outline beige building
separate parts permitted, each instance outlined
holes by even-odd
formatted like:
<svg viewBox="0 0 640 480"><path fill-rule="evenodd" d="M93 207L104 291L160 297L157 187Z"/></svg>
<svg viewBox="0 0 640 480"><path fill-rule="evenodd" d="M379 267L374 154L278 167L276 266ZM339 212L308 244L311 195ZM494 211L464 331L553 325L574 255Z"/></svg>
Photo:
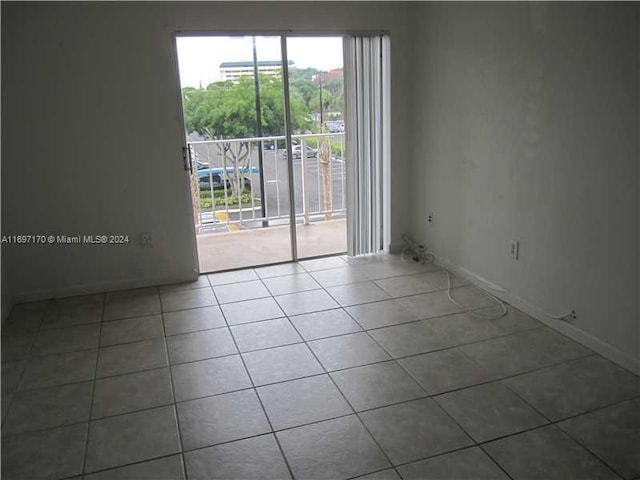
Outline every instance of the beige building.
<svg viewBox="0 0 640 480"><path fill-rule="evenodd" d="M240 77L244 75L253 76L254 72L254 63L251 61L241 61L239 62L224 62L220 64L220 73L223 80L227 80L236 81ZM258 71L265 74L274 75L278 74L282 69L282 62L278 60L274 61L258 61ZM289 61L289 65L293 66L293 61Z"/></svg>

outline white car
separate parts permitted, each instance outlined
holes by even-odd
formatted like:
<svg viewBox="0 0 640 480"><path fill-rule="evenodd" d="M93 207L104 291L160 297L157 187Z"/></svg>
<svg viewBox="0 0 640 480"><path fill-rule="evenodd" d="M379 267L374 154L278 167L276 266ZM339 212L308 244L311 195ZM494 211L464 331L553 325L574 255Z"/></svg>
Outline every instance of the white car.
<svg viewBox="0 0 640 480"><path fill-rule="evenodd" d="M293 148L293 158L297 159L301 159L303 150L301 145L294 145ZM308 146L306 146L306 157L309 158L316 158L317 156L317 149L312 148Z"/></svg>
<svg viewBox="0 0 640 480"><path fill-rule="evenodd" d="M325 122L325 126L328 132L331 133L343 133L345 130L345 126L344 121L337 120L339 121L329 121Z"/></svg>

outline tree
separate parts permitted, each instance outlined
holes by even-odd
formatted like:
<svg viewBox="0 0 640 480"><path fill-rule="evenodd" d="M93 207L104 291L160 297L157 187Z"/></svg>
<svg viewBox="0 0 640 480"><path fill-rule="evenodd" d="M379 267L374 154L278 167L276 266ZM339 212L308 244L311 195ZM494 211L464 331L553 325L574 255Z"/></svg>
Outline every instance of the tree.
<svg viewBox="0 0 640 480"><path fill-rule="evenodd" d="M338 118L342 118L342 114L336 115L335 112L342 112L344 108L344 96L343 92L344 88L343 75L340 68L329 72L323 72L314 68L290 68L290 91L300 95L304 101L308 108L310 113L313 112L318 116L320 111L320 77L322 74L322 109L325 114L325 120L329 112L335 113L332 117Z"/></svg>
<svg viewBox="0 0 640 480"><path fill-rule="evenodd" d="M196 132L206 137L218 139L237 139L257 136L257 124L254 80L252 76L241 76L237 82L226 81L211 83L205 90L188 87L183 90L183 101L187 132ZM285 123L282 81L281 76L259 74L263 136L275 136L284 135ZM244 186L243 177L249 161L251 151L255 144L248 142L224 142L216 144L220 154L225 160L225 164L233 167L231 173L224 171L223 176L230 179L233 195L240 195ZM311 124L311 120L306 103L298 91L290 92L291 122L293 130L308 129Z"/></svg>
<svg viewBox="0 0 640 480"><path fill-rule="evenodd" d="M342 112L344 108L344 76L343 75L333 75L328 78L324 79L323 86L324 91L323 98L326 91L330 93L330 103L328 106L328 111L338 112Z"/></svg>
<svg viewBox="0 0 640 480"><path fill-rule="evenodd" d="M236 82L214 82L205 89L197 89L190 87L183 88L183 98L186 128L190 132L196 132L210 138L223 139L255 137L257 132L254 81L252 76L243 76ZM259 74L263 135L268 136L284 135L284 109L282 77L273 75ZM291 121L293 130L307 130L311 124L308 107L299 91L290 91Z"/></svg>
<svg viewBox="0 0 640 480"><path fill-rule="evenodd" d="M308 108L309 112L314 111L311 105L311 101L318 88L313 79L321 72L314 68L300 68L292 67L289 71L290 92L295 92L305 103Z"/></svg>
<svg viewBox="0 0 640 480"><path fill-rule="evenodd" d="M319 86L315 86L315 91L311 99L310 104L314 111L320 112L321 108L325 112L332 111L331 107L333 103L333 96L330 91L323 88L322 95L322 108L320 105L320 90Z"/></svg>

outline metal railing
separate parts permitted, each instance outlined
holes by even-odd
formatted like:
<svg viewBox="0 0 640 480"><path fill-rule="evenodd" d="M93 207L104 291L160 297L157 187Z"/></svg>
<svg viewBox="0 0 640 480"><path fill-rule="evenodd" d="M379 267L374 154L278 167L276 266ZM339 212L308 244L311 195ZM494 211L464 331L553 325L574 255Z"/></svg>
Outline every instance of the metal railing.
<svg viewBox="0 0 640 480"><path fill-rule="evenodd" d="M188 142L194 164L192 182L196 227L199 232L236 230L288 224L291 211L289 203L288 162L284 136ZM297 222L306 224L346 216L346 188L344 154L344 133L293 135L293 171L295 200L294 211Z"/></svg>

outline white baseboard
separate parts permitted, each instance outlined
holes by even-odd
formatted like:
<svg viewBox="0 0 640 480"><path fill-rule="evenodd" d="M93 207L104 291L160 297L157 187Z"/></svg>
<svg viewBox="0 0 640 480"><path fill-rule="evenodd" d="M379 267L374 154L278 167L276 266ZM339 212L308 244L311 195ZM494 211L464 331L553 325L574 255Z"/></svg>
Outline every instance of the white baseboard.
<svg viewBox="0 0 640 480"><path fill-rule="evenodd" d="M189 271L175 274L176 275L157 277L147 277L79 285L64 286L59 288L26 291L13 295L13 304L38 301L75 296L109 292L114 291L148 287L192 281L197 279L198 274L190 270Z"/></svg>
<svg viewBox="0 0 640 480"><path fill-rule="evenodd" d="M640 375L640 358L635 358L606 342L570 323L548 317L541 309L522 298L512 294L506 289L491 282L456 264L441 256L436 255L434 263L469 281L475 285L488 291L493 295L510 304L553 329L580 343L635 374Z"/></svg>

